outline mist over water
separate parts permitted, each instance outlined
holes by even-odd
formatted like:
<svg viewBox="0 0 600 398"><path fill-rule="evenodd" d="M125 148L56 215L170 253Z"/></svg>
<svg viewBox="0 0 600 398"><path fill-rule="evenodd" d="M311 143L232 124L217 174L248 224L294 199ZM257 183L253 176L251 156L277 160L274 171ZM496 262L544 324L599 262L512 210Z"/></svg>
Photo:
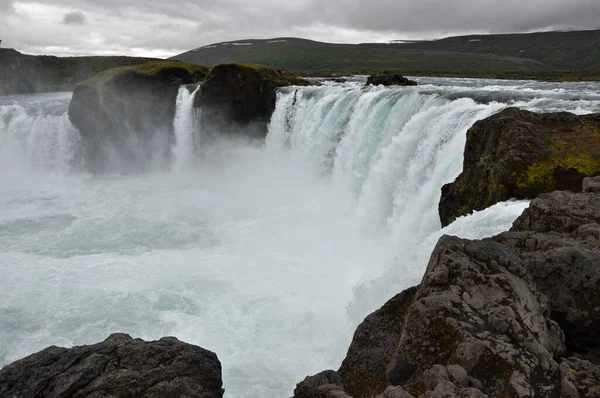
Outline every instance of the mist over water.
<svg viewBox="0 0 600 398"><path fill-rule="evenodd" d="M227 397L287 397L303 376L340 365L357 323L396 293L419 282L435 242L444 232L470 238L489 236L509 228L528 203L508 202L460 219L441 231L437 211L441 186L459 175L467 129L476 121L513 104L534 110L567 110L582 114L600 110L599 85L485 81L469 79L420 79L421 86L412 88L361 88L361 82L281 90L266 142L223 140L204 145L197 113L192 108L193 93L185 87L179 93L174 127L173 164L165 170L139 174L91 175L81 171L79 136L65 115L69 94L0 98L0 317L0 366L52 344L65 346L93 343L117 331L150 340L169 334L217 352L222 364Z"/></svg>

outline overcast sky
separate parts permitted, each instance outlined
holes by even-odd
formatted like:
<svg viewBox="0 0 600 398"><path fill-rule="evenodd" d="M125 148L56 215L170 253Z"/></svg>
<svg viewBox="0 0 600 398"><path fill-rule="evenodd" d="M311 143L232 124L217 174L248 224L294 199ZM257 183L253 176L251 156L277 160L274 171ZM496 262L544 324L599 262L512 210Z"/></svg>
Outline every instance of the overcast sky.
<svg viewBox="0 0 600 398"><path fill-rule="evenodd" d="M62 55L109 55L118 54L166 57L215 42L252 38L266 38L291 36L331 42L385 42L396 39L430 39L460 34L479 33L523 32L556 29L600 29L600 0L207 0L36 0L0 0L0 38L3 47L12 47L24 53Z"/></svg>

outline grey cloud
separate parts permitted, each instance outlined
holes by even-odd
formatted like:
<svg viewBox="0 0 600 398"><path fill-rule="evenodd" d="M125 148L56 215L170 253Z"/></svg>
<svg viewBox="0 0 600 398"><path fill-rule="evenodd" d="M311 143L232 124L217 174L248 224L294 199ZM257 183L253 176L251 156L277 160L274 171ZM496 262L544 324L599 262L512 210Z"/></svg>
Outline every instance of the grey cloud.
<svg viewBox="0 0 600 398"><path fill-rule="evenodd" d="M297 36L324 41L351 42L408 38L412 39L441 37L450 35L473 33L500 33L572 28L577 29L600 28L600 1L596 0L421 0L296 0L292 2L277 0L174 0L168 3L163 0L20 0L19 4L50 6L60 10L64 23L86 23L95 36L91 43L85 36L77 37L68 32L43 34L40 27L31 32L25 25L10 25L10 35L19 43L38 42L36 49L57 45L68 46L71 53L81 51L99 53L118 50L128 53L157 49L173 54L216 42L252 38L266 38L280 36ZM0 0L0 10L8 4L5 0ZM64 15L65 10L82 10ZM0 32L3 19L0 14Z"/></svg>
<svg viewBox="0 0 600 398"><path fill-rule="evenodd" d="M577 28L595 28L600 26L600 0L572 0L567 2L563 0L456 0L452 1L436 0L421 0L417 2L406 0L379 0L368 5L360 0L331 0L327 2L312 0L306 10L320 10L313 15L320 20L347 27L380 31L413 32L441 31L451 33L465 31L464 30L491 33L499 33L568 27Z"/></svg>
<svg viewBox="0 0 600 398"><path fill-rule="evenodd" d="M63 23L69 25L69 24L76 25L84 25L88 22L84 14L80 11L75 11L77 12L72 12L68 13L63 16Z"/></svg>

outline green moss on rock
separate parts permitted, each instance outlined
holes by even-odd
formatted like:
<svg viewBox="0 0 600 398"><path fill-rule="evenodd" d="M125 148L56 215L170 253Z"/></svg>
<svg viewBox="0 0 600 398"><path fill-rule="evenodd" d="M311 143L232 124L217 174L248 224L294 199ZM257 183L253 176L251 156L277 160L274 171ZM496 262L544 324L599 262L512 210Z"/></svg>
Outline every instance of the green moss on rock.
<svg viewBox="0 0 600 398"><path fill-rule="evenodd" d="M468 131L464 155L463 172L454 182L443 187L439 209L441 222L444 226L454 221L458 217L470 213L474 210L482 210L494 204L514 197L519 199L534 198L543 193L555 190L565 190L580 191L583 178L600 174L600 114L578 116L570 113L561 113L539 114L514 108L509 108L499 113L478 122Z"/></svg>
<svg viewBox="0 0 600 398"><path fill-rule="evenodd" d="M89 86L106 84L113 79L132 74L142 77L153 79L158 79L164 82L176 84L189 84L202 81L208 73L209 69L203 65L190 64L178 61L154 61L136 65L126 66L110 69L99 73L83 83L82 84Z"/></svg>

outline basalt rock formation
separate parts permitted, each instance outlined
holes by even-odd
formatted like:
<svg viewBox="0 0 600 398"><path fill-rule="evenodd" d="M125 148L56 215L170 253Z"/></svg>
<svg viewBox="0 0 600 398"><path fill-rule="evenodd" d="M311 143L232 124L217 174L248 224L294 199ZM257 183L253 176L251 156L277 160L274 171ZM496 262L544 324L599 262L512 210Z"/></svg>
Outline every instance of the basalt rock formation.
<svg viewBox="0 0 600 398"><path fill-rule="evenodd" d="M67 349L53 346L8 365L0 370L0 397L32 397L47 398L70 397L142 397L165 398L178 397L221 398L223 394L220 362L215 354L202 348L181 342L173 337L163 338L157 341L147 342L122 334L113 334L101 343Z"/></svg>
<svg viewBox="0 0 600 398"><path fill-rule="evenodd" d="M514 108L509 108L497 114L475 123L468 132L464 155L463 171L455 181L443 187L439 208L440 218L443 226L450 224L455 218L512 198L534 198L541 194L558 190L580 191L583 178L600 174L600 114L578 116L564 112L558 113L540 114Z"/></svg>
<svg viewBox="0 0 600 398"><path fill-rule="evenodd" d="M307 86L309 82L301 78L285 75L280 70L259 65L234 63L217 65L211 70L195 100L195 105L202 108L201 118L205 132L217 135L224 134L241 134L248 136L265 137L267 132L266 127L275 108L276 102L276 88L293 85Z"/></svg>
<svg viewBox="0 0 600 398"><path fill-rule="evenodd" d="M76 87L69 108L69 116L72 123L79 129L85 148L85 157L88 168L95 172L131 170L156 162L169 163L171 146L174 139L173 130L177 94L181 85L201 82L209 71L206 67L173 61L159 61L134 66L111 69L101 73Z"/></svg>
<svg viewBox="0 0 600 398"><path fill-rule="evenodd" d="M600 290L600 194L591 187L599 187L600 178L584 180L587 193L561 191L540 195L515 222L511 230L489 239L468 240L445 236L438 241L420 285L402 292L366 318L356 331L347 355L338 371L329 371L307 378L296 387L295 398L331 397L382 398L437 397L600 397Z"/></svg>

